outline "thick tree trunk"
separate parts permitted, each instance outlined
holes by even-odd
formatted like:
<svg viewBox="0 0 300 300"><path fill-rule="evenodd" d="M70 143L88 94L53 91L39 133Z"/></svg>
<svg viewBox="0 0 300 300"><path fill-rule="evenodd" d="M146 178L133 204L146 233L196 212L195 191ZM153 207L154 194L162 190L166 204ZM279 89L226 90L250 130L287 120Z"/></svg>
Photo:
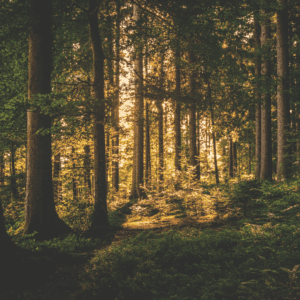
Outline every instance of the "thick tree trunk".
<svg viewBox="0 0 300 300"><path fill-rule="evenodd" d="M88 17L90 34L90 38L92 43L93 59L93 70L94 76L93 89L95 98L93 116L94 140L94 211L92 223L92 227L105 226L109 226L107 210L107 195L106 172L105 136L105 126L104 128L105 116L104 89L104 56L102 48L102 43L98 27L98 0L89 0L89 10Z"/></svg>
<svg viewBox="0 0 300 300"><path fill-rule="evenodd" d="M120 70L120 19L121 21L120 12L121 7L120 0L117 1L116 10L117 15L116 20L116 39L115 43L116 47L115 54L116 58L115 67L115 85L116 91L114 97L114 101L113 110L112 114L113 120L114 133L112 137L112 188L115 192L119 190L119 125L119 106L120 106L119 102Z"/></svg>
<svg viewBox="0 0 300 300"><path fill-rule="evenodd" d="M271 64L269 56L270 52L270 43L269 41L271 37L270 32L270 20L265 11L262 11L263 19L263 25L261 25L261 45L263 49L262 64L261 73L263 81L263 86L265 91L262 95L261 118L261 171L260 178L264 180L265 179L272 180L272 151L271 128L271 95L270 91L271 81Z"/></svg>
<svg viewBox="0 0 300 300"><path fill-rule="evenodd" d="M136 138L134 140L135 145L134 148L134 158L135 164L133 167L133 181L131 194L131 198L146 198L146 195L143 189L143 166L144 130L143 112L144 108L143 91L143 46L141 40L136 47L136 53L137 57L135 63L135 122L135 134ZM133 17L136 22L140 21L141 15L141 10L138 6L134 4L134 8Z"/></svg>
<svg viewBox="0 0 300 300"><path fill-rule="evenodd" d="M277 12L277 74L278 78L277 97L277 122L278 126L277 135L277 180L283 180L291 177L291 167L290 146L288 141L290 129L290 115L289 92L289 65L288 42L288 15L287 0L277 0L282 7Z"/></svg>
<svg viewBox="0 0 300 300"><path fill-rule="evenodd" d="M29 233L38 232L37 238L50 238L72 231L63 221L59 219L55 209L53 190L52 173L51 150L51 133L43 135L35 133L39 130L51 128L51 120L50 116L41 114L39 110L35 111L28 110L27 115L27 172L26 189L25 212L25 225L24 232ZM51 94L50 80L51 74L51 51L52 47L51 26L51 9L52 5L50 0L41 1L37 0L30 0L29 56L28 95L31 102L36 94Z"/></svg>
<svg viewBox="0 0 300 300"><path fill-rule="evenodd" d="M195 99L196 85L196 81L195 77L196 75L194 70L190 70L189 83L190 88L190 92L192 99L191 98L191 103L189 103L189 163L194 169L195 167L194 174L193 178L197 178L197 162L196 157L197 153L196 146L196 103ZM191 68L193 68L195 63L195 57L194 53L190 52L189 55L189 61Z"/></svg>
<svg viewBox="0 0 300 300"><path fill-rule="evenodd" d="M260 179L261 166L261 101L260 86L259 82L261 75L261 58L258 52L260 48L260 26L256 16L254 19L254 39L256 52L255 63L255 77L257 81L256 83L255 94L255 100L256 104L255 108L256 110L255 115L256 137L255 159L256 163L255 168L255 177L256 179Z"/></svg>

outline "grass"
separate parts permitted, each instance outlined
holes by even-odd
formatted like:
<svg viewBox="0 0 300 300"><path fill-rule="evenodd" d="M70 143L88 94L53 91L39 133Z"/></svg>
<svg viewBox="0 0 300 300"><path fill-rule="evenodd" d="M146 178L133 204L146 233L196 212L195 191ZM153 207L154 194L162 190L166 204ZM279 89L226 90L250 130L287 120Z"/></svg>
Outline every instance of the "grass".
<svg viewBox="0 0 300 300"><path fill-rule="evenodd" d="M82 291L78 299L95 299L105 293L108 299L279 299L300 299L300 282L298 276L300 269L300 200L298 188L299 180L276 183L263 182L252 180L245 181L223 185L197 186L192 189L176 191L172 190L157 194L149 193L147 200L135 200L109 201L110 220L116 227L121 225L128 230L136 233L132 236L108 243L104 240L73 235L49 241L36 242L31 236L21 237L18 230L22 225L22 208L14 212L15 220L12 216L6 227L17 244L23 248L43 253L53 252L68 253L80 253L96 249L92 258L87 263L80 276ZM73 227L79 226L80 222L63 215L61 207L61 214ZM11 208L8 204L4 206L6 217L12 215ZM82 230L89 224L85 221ZM87 205L86 210L92 209Z"/></svg>

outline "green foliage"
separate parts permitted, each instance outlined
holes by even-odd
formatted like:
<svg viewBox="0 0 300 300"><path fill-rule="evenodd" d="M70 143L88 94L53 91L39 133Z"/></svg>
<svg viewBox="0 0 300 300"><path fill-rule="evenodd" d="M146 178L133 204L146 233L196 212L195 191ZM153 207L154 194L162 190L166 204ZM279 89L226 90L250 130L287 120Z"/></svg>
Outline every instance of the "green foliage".
<svg viewBox="0 0 300 300"><path fill-rule="evenodd" d="M96 294L106 289L114 297L120 299L138 298L149 299L199 299L199 295L203 295L201 299L214 299L221 296L232 295L237 288L239 283L236 279L242 271L241 267L237 269L232 267L240 264L247 254L236 255L240 234L233 232L225 232L221 234L212 233L211 231L203 232L199 239L200 231L190 229L180 233L172 231L159 234L150 231L142 233L134 238L128 240L117 246L112 246L106 251L96 256L92 261L86 272L83 276L84 280L83 287Z"/></svg>
<svg viewBox="0 0 300 300"><path fill-rule="evenodd" d="M243 203L243 199L247 199L247 216L236 223L235 227L228 227L219 232L214 230L201 230L194 228L171 230L159 233L149 230L134 237L112 245L106 249L98 252L82 275L82 286L87 294L99 295L104 291L109 295L107 299L132 299L136 298L153 299L299 299L300 281L297 276L300 263L299 217L300 213L298 206L300 201L297 191L297 181L279 184L275 183L264 184L258 181L246 181L233 185L231 189L222 188L223 192L228 191L232 198L232 209ZM182 202L177 196L177 201L170 199L165 203ZM142 203L138 202L135 204L142 207ZM213 194L217 193L211 189Z"/></svg>
<svg viewBox="0 0 300 300"><path fill-rule="evenodd" d="M91 261L82 277L83 281L82 287L97 296L105 290L113 299L135 299L139 298L148 299L266 299L270 296L274 299L291 299L288 295L296 296L299 285L296 275L297 266L300 262L299 240L294 236L299 234L295 228L287 226L267 227L262 230L255 231L249 226L245 226L241 232L225 230L221 232L210 230L202 231L190 228L180 232L170 231L158 234L151 231L145 232L123 242L119 245L113 245L105 251L98 253Z"/></svg>
<svg viewBox="0 0 300 300"><path fill-rule="evenodd" d="M29 234L19 237L13 239L16 244L21 247L28 250L35 251L53 251L63 253L78 253L86 251L94 248L101 243L101 239L94 239L82 237L75 235L69 235L65 237L61 238L55 238L51 240L47 241L35 241L34 237L36 233L32 233L34 234Z"/></svg>

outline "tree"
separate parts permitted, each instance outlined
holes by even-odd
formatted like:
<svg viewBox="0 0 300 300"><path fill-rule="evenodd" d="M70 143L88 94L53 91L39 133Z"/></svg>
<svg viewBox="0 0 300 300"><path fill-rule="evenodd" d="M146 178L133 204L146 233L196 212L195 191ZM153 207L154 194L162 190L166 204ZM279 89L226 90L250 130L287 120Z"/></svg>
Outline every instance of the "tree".
<svg viewBox="0 0 300 300"><path fill-rule="evenodd" d="M101 38L98 27L98 12L99 4L97 0L89 0L88 18L91 43L92 43L93 59L93 73L94 77L93 88L94 96L93 119L94 141L94 192L95 190L94 199L94 211L92 223L92 228L102 226L108 226L109 224L107 210L107 194L106 171L105 137L105 130L104 126L105 118L104 87L104 59L105 59L103 51Z"/></svg>
<svg viewBox="0 0 300 300"><path fill-rule="evenodd" d="M214 127L214 113L212 105L211 92L211 84L209 78L207 81L207 95L210 108L211 116L212 130L213 146L214 156L214 160L215 174L216 184L219 184L219 176L217 160L217 154L216 143Z"/></svg>
<svg viewBox="0 0 300 300"><path fill-rule="evenodd" d="M181 90L181 79L180 58L180 41L178 37L177 40L175 52L175 69L176 75L175 82L176 86L175 88L177 100L175 102L174 122L175 144L175 170L177 171L181 171L181 161L180 163L181 157L181 129L180 125L181 113L181 106L179 101Z"/></svg>
<svg viewBox="0 0 300 300"><path fill-rule="evenodd" d="M229 138L229 177L233 178L234 174L233 167L233 143L231 135Z"/></svg>
<svg viewBox="0 0 300 300"><path fill-rule="evenodd" d="M189 152L190 166L191 166L196 169L197 167L196 154L197 156L196 139L196 101L195 97L196 89L196 73L194 69L196 60L195 54L191 51L190 53L189 51L189 61L191 69L190 71L189 78L189 82L191 98L191 102L189 104ZM198 170L194 170L195 179L196 177L196 171Z"/></svg>
<svg viewBox="0 0 300 300"><path fill-rule="evenodd" d="M259 52L261 40L260 42L260 28L257 15L255 15L254 20L254 34L255 52L256 50L255 57L255 77L256 81L255 94L255 98L256 102L255 107L255 120L256 136L255 159L256 163L255 168L255 178L258 179L260 178L261 166L261 102L261 96L259 88L259 82L261 75L261 58Z"/></svg>
<svg viewBox="0 0 300 300"><path fill-rule="evenodd" d="M51 150L51 135L49 131L51 127L51 117L42 113L40 106L36 111L28 110L27 115L27 172L25 214L25 224L24 233L29 233L38 232L38 238L50 238L72 231L58 216L55 209L53 190L52 173ZM46 95L46 98L51 92L51 86L50 82L52 62L51 51L52 46L51 29L51 11L52 5L51 0L47 0L42 2L38 0L31 0L29 3L29 19L30 23L29 34L29 53L28 98L31 103L40 95ZM41 134L37 132L42 130L47 131Z"/></svg>
<svg viewBox="0 0 300 300"><path fill-rule="evenodd" d="M141 41L138 41L136 47L136 58L134 63L135 89L135 98L134 121L134 143L133 164L132 179L132 183L131 198L145 198L146 196L145 192L142 190L143 180L143 142L144 130L143 111L144 107L143 90L143 49ZM141 10L138 5L134 4L133 7L133 17L136 23L140 23L141 14Z"/></svg>
<svg viewBox="0 0 300 300"><path fill-rule="evenodd" d="M119 129L120 125L119 118L120 94L119 90L120 86L120 37L121 5L120 0L116 0L116 14L117 12L116 21L116 25L115 54L116 58L115 67L115 88L116 90L114 98L113 110L112 115L113 119L114 133L112 137L112 187L115 191L119 191Z"/></svg>
<svg viewBox="0 0 300 300"><path fill-rule="evenodd" d="M157 99L156 104L158 112L158 147L159 149L158 154L159 164L158 162L159 168L159 189L163 189L164 171L164 130L163 132L164 127L163 116L164 116L163 105L163 100L161 97ZM163 91L164 77L165 77L164 72L164 51L163 49L161 55L160 70L160 74L159 78L160 82L159 86Z"/></svg>
<svg viewBox="0 0 300 300"><path fill-rule="evenodd" d="M262 63L261 72L263 84L262 100L261 111L261 169L260 178L272 180L272 151L271 128L271 96L270 92L271 78L270 46L270 19L266 10L262 10L262 14L263 22L261 26L261 44L263 52L262 59Z"/></svg>
<svg viewBox="0 0 300 300"><path fill-rule="evenodd" d="M286 0L279 0L278 2L280 6L277 12L277 67L278 84L277 91L277 122L278 126L277 133L277 180L283 180L291 176L289 143L288 139L290 130L290 114L289 91L289 64L288 41L288 9Z"/></svg>
<svg viewBox="0 0 300 300"><path fill-rule="evenodd" d="M73 172L72 185L73 197L73 201L75 201L77 200L79 195L78 184L76 177L75 179L76 174L76 170L75 157L75 149L73 145L71 151L72 151L71 156Z"/></svg>
<svg viewBox="0 0 300 300"><path fill-rule="evenodd" d="M54 180L54 199L58 202L61 198L61 182L60 178L61 166L61 157L60 152L57 152L54 156L54 170L53 174Z"/></svg>
<svg viewBox="0 0 300 300"><path fill-rule="evenodd" d="M10 176L11 194L11 198L12 202L18 200L19 200L19 195L17 185L15 167L15 153L16 149L14 144L11 141L10 150Z"/></svg>

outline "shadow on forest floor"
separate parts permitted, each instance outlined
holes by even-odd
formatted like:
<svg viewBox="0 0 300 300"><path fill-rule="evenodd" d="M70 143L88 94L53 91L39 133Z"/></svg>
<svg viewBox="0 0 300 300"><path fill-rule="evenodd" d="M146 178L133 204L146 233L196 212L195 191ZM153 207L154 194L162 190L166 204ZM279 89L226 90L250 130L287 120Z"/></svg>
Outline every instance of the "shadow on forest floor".
<svg viewBox="0 0 300 300"><path fill-rule="evenodd" d="M114 211L110 213L110 219L111 227L97 230L93 232L90 231L82 236L100 238L101 242L94 249L78 253L55 253L51 251L34 252L21 249L17 255L12 258L8 258L5 264L1 265L0 272L0 276L2 286L0 290L0 299L6 300L15 299L26 299L30 300L39 299L43 300L50 299L78 300L83 299L93 299L92 296L81 292L81 288L79 284L79 275L89 261L97 251L105 249L114 243L116 245L125 239L136 236L142 231L150 229L156 232L162 232L174 229L176 230L185 227L194 227L198 229L211 228L220 228L225 224L223 218L218 214L188 216L184 206L180 200L172 199L173 208L167 214L163 215L160 210L153 206L150 201L146 204L141 203L136 200L131 200ZM144 207L142 215L133 210L134 207Z"/></svg>

